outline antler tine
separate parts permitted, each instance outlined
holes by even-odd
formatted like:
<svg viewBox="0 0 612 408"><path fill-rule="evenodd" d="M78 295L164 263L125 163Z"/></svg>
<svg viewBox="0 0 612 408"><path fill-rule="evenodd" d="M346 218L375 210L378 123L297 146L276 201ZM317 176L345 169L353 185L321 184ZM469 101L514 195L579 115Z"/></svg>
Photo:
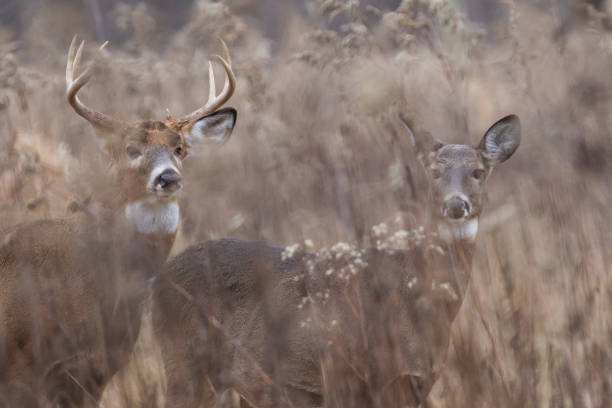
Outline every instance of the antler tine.
<svg viewBox="0 0 612 408"><path fill-rule="evenodd" d="M66 71L67 94L69 101L73 98L76 98L76 94L81 87L88 81L91 76L91 66L89 66L78 76L76 80L74 78L75 74L78 70L79 65L84 45L84 41L82 41L76 52L76 57L74 54L76 36L73 40L69 53Z"/></svg>
<svg viewBox="0 0 612 408"><path fill-rule="evenodd" d="M91 62L81 74L74 78L78 71L84 47L84 41L82 41L75 53L77 36L74 36L69 49L66 70L66 93L68 101L75 111L84 118L94 125L101 127L108 130L118 130L123 124L123 123L102 113L93 110L81 102L77 95L80 89L88 82L92 75L94 66ZM104 49L108 42L106 42L99 47L100 51Z"/></svg>
<svg viewBox="0 0 612 408"><path fill-rule="evenodd" d="M216 91L214 75L211 61L209 61L209 98L205 105L191 113L183 117L177 121L178 125L182 126L199 119L217 110L230 99L234 92L236 87L236 79L231 67L231 61L228 48L224 41L220 39L224 56L214 55L213 58L219 61L225 70L226 76L224 86L219 95L216 95Z"/></svg>
<svg viewBox="0 0 612 408"><path fill-rule="evenodd" d="M231 67L231 59L230 55L229 50L225 42L219 36L218 38L221 43L222 47L223 57L227 62L230 67Z"/></svg>
<svg viewBox="0 0 612 408"><path fill-rule="evenodd" d="M225 80L224 87L220 94L219 93L218 99L223 101L218 105L220 106L223 105L232 95L235 89L236 85L236 81L235 77L231 68L231 63L225 59L218 55L214 55L213 57L217 58L225 68L227 75Z"/></svg>
<svg viewBox="0 0 612 408"><path fill-rule="evenodd" d="M213 66L211 61L209 61L209 97L207 103L208 104L215 100L216 94L216 87L215 83Z"/></svg>

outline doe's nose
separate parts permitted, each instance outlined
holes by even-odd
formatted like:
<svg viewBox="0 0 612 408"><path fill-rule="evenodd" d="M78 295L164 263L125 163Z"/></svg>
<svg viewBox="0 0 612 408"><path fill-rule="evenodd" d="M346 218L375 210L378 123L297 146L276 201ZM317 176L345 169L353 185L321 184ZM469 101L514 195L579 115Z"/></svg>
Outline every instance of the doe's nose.
<svg viewBox="0 0 612 408"><path fill-rule="evenodd" d="M468 215L469 211L469 203L459 197L455 196L446 201L444 204L443 212L446 217L457 220L462 218Z"/></svg>
<svg viewBox="0 0 612 408"><path fill-rule="evenodd" d="M167 192L173 192L179 189L181 186L180 184L181 178L180 174L176 171L172 169L166 169L159 175L155 181L155 184L163 190Z"/></svg>

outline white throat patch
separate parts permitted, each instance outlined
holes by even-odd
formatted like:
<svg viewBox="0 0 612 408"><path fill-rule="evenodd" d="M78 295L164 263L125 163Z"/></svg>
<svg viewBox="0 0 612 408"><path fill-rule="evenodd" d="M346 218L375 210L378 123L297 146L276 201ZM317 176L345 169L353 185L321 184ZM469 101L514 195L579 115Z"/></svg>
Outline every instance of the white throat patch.
<svg viewBox="0 0 612 408"><path fill-rule="evenodd" d="M438 224L438 232L441 238L446 242L452 242L456 240L460 240L475 241L478 230L478 219L474 218L466 222L454 224L448 223L442 223Z"/></svg>
<svg viewBox="0 0 612 408"><path fill-rule="evenodd" d="M125 209L125 216L129 222L133 224L140 233L152 233L159 232L172 233L176 232L179 222L179 207L177 202L173 201L165 201L154 197L141 200L128 204Z"/></svg>

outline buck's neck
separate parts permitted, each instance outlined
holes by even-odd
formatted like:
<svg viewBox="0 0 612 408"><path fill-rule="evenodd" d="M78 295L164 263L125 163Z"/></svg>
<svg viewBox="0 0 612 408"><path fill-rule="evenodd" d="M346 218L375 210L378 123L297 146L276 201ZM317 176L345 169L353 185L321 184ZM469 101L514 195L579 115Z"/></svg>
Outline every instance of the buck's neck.
<svg viewBox="0 0 612 408"><path fill-rule="evenodd" d="M99 202L89 207L80 208L80 222L90 234L102 234L112 241L114 253L126 260L140 257L149 260L152 265L163 265L167 259L175 239L179 224L180 214L177 198L161 199L151 197L129 202L117 200L111 203ZM146 279L151 278L156 271L150 271L147 275Z"/></svg>
<svg viewBox="0 0 612 408"><path fill-rule="evenodd" d="M176 198L166 199L160 199L156 197L151 197L131 202L125 204L123 211L124 219L125 223L132 229L135 238L146 240L155 252L154 255L164 262L169 254L175 239L179 224L180 216L180 211L178 202Z"/></svg>
<svg viewBox="0 0 612 408"><path fill-rule="evenodd" d="M136 340L140 325L144 301L149 296L150 282L163 268L173 245L179 224L179 209L177 200L145 200L128 203L112 211L112 223L110 253L113 267L99 286L100 303L104 312L102 313L106 343L113 352L109 353L108 361L111 372L120 368L124 363Z"/></svg>

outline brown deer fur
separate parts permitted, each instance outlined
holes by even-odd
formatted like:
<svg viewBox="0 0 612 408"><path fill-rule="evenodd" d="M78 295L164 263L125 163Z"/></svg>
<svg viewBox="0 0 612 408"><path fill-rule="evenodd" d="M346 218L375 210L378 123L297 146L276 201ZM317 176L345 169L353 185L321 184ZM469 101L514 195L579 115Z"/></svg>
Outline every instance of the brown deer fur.
<svg viewBox="0 0 612 408"><path fill-rule="evenodd" d="M83 46L76 51L74 39L69 52L67 68L67 99L77 113L93 124L97 134L106 141L111 160L110 183L100 195L99 205L88 208L76 205L76 213L65 219L39 221L14 226L0 233L0 407L44 407L97 406L105 385L114 373L126 362L138 335L143 302L148 294L151 279L164 264L173 244L179 224L178 193L180 189L182 162L189 150L203 143L224 142L230 135L236 121L236 110L229 108L217 110L232 94L235 84L226 49L224 58L218 57L229 76L224 89L218 98L212 91L207 104L182 119L163 122L150 121L130 123L117 121L82 104L76 94L90 78L90 68L76 76Z"/></svg>
<svg viewBox="0 0 612 408"><path fill-rule="evenodd" d="M367 266L347 281L327 272L342 268L342 260L333 259L321 269L311 273L307 266L313 255L287 259L282 256L282 250L257 243L227 239L199 244L188 249L171 261L163 275L155 282L153 313L155 331L161 345L168 382L166 407L219 406L225 404L226 390L233 388L255 407L312 407L323 406L370 407L414 406L424 401L443 366L452 323L462 302L468 282L485 182L492 168L512 155L520 143L520 124L517 117L509 116L492 125L476 148L464 145L444 145L425 132L414 133L406 127L429 178L431 223L440 236L435 246L421 245L409 250L365 250L361 256ZM327 301L304 302L304 298Z"/></svg>

